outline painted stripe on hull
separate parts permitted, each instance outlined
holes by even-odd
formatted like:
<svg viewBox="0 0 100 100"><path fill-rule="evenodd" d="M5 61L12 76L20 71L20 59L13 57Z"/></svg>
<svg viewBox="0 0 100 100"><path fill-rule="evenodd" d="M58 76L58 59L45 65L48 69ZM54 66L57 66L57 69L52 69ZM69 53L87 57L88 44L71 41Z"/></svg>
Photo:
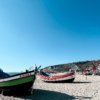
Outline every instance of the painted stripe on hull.
<svg viewBox="0 0 100 100"><path fill-rule="evenodd" d="M74 75L75 75L75 72L71 73L69 73L64 75L54 76L48 76L42 75L40 72L40 78L43 79L50 80L54 80L64 78Z"/></svg>
<svg viewBox="0 0 100 100"><path fill-rule="evenodd" d="M29 73L26 73L12 77L7 77L3 79L0 79L0 82L11 81L9 80L21 79L19 78L27 77ZM31 73L29 76L34 75L36 73L32 72ZM20 76L24 76L22 77ZM25 75L26 75L27 76L25 76Z"/></svg>
<svg viewBox="0 0 100 100"><path fill-rule="evenodd" d="M72 75L67 77L56 79L51 80L45 79L40 78L42 79L40 80L47 81L59 81L71 79L75 78L75 75Z"/></svg>
<svg viewBox="0 0 100 100"><path fill-rule="evenodd" d="M32 80L31 82L27 82L22 84L11 86L1 87L0 90L7 91L12 91L10 90L17 92L24 91L30 89L33 83Z"/></svg>
<svg viewBox="0 0 100 100"><path fill-rule="evenodd" d="M12 86L25 83L28 82L33 81L33 77L35 76L28 76L30 77L26 77L17 79L4 82L0 83L0 88L3 87L8 86Z"/></svg>

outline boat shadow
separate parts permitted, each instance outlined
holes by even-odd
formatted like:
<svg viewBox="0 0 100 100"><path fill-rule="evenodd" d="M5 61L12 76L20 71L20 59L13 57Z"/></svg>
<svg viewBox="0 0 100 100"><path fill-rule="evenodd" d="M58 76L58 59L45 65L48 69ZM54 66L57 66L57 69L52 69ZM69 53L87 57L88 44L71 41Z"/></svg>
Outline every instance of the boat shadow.
<svg viewBox="0 0 100 100"><path fill-rule="evenodd" d="M80 82L73 82L73 84L76 83L74 84L79 84L88 83L92 83L90 82L82 82L78 81Z"/></svg>
<svg viewBox="0 0 100 100"><path fill-rule="evenodd" d="M90 83L92 82L82 82L78 81L74 82L65 82L67 81L61 82L63 81L59 82L60 81L56 82L44 82L47 83L56 83L54 84L59 83L57 84L61 83L65 83L68 84L66 83L75 84L73 83L77 84Z"/></svg>
<svg viewBox="0 0 100 100"><path fill-rule="evenodd" d="M32 100L70 100L82 98L83 99L91 99L91 97L83 97L79 96L81 97L76 97L66 94L58 92L45 90L35 89L33 89L33 93L32 96L29 92L29 91L25 94L20 94L12 95L14 94L11 95L11 92L10 95L9 95L9 91L7 95L7 91L5 95L6 96L12 96L15 98L23 99L27 100L25 99Z"/></svg>

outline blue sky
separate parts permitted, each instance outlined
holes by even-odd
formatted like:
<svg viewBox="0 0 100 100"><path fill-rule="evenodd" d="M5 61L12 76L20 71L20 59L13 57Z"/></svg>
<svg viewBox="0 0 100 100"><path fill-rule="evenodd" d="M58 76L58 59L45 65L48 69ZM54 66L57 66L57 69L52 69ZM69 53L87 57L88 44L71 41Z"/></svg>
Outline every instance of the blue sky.
<svg viewBox="0 0 100 100"><path fill-rule="evenodd" d="M0 3L0 67L5 71L11 72L24 71L33 65L36 64L37 66L42 65L42 67L44 67L52 65L62 64L66 63L79 61L90 60L100 59L100 5L99 7L100 1L98 0L1 0Z"/></svg>

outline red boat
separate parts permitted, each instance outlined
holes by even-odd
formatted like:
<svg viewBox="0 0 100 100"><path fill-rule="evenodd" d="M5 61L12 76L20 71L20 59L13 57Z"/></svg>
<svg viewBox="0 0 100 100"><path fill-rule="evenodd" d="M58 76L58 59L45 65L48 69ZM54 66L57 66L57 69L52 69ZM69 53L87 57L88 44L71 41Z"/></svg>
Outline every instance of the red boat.
<svg viewBox="0 0 100 100"><path fill-rule="evenodd" d="M67 73L63 75L59 75L53 76L47 74L41 71L40 72L40 77L42 81L49 82L65 82L72 83L74 81L75 77L75 72L73 72Z"/></svg>

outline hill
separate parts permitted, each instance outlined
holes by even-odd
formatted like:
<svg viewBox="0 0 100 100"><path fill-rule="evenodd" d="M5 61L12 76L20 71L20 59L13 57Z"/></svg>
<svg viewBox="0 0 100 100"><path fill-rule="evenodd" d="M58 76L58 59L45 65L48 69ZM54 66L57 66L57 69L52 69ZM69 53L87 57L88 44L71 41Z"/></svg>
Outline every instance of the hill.
<svg viewBox="0 0 100 100"><path fill-rule="evenodd" d="M95 66L99 66L100 63L100 60L88 60L88 61L71 62L71 63L66 63L66 64L53 65L53 66L49 66L42 69L44 72L54 72L55 71L55 72L64 72L64 71L69 71L70 69L75 69L75 70L91 69L92 67L94 67L94 64L95 64ZM93 64L93 63L95 63Z"/></svg>

